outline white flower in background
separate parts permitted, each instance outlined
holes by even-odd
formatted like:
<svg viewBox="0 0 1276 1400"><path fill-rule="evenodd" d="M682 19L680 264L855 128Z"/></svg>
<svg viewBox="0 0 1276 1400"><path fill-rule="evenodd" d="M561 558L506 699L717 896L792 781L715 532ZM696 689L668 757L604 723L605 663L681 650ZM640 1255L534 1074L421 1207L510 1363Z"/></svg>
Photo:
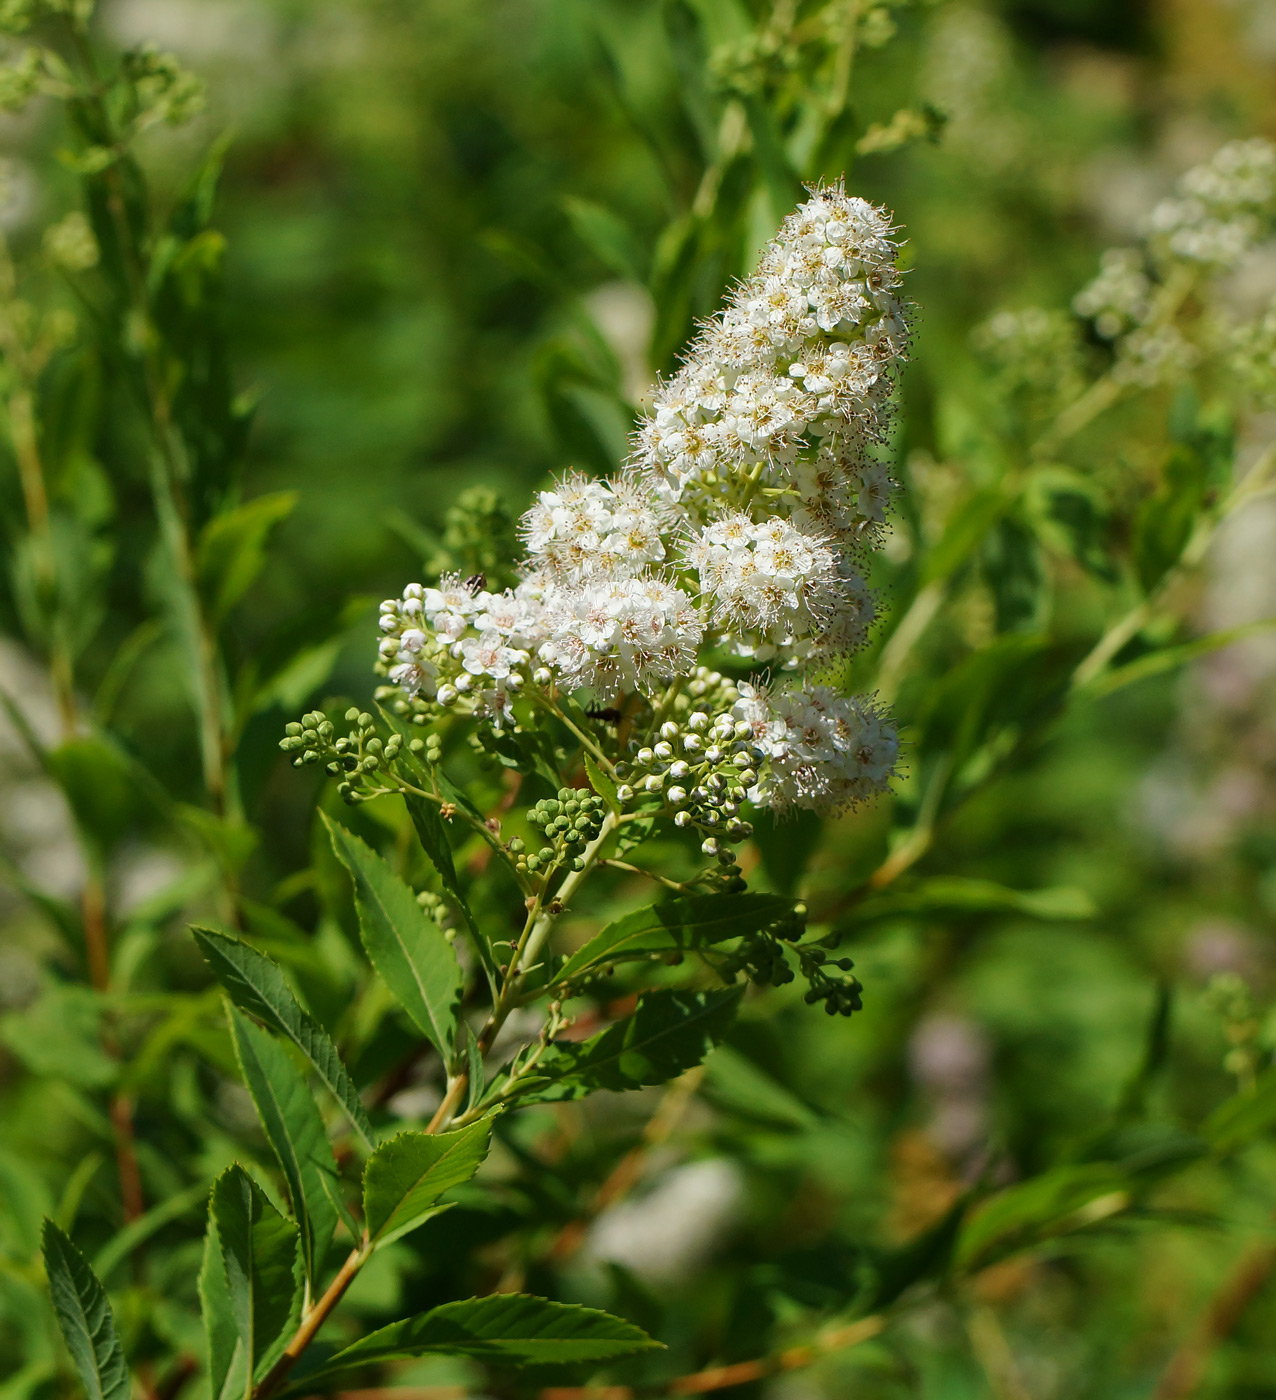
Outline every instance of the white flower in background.
<svg viewBox="0 0 1276 1400"><path fill-rule="evenodd" d="M1174 381L1193 366L1198 356L1198 351L1173 324L1136 329L1120 341L1118 359L1111 372L1118 382L1148 387Z"/></svg>
<svg viewBox="0 0 1276 1400"><path fill-rule="evenodd" d="M1159 202L1150 215L1149 232L1173 257L1220 268L1232 267L1268 229L1276 202L1276 148L1262 138L1226 143L1207 163L1189 170L1180 180L1176 196Z"/></svg>
<svg viewBox="0 0 1276 1400"><path fill-rule="evenodd" d="M1102 253L1099 274L1073 298L1072 307L1077 315L1093 320L1097 335L1110 340L1146 320L1152 309L1152 283L1145 270L1143 254L1132 248L1111 248Z"/></svg>

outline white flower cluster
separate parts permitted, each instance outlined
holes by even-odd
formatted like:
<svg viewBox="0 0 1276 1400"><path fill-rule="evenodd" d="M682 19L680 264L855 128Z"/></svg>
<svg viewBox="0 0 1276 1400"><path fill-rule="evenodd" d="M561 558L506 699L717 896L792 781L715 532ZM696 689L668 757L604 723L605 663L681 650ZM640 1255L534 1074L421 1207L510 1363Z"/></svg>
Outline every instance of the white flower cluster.
<svg viewBox="0 0 1276 1400"><path fill-rule="evenodd" d="M733 713L751 727L754 741L766 750L769 758L757 797L764 805L810 807L820 811L834 811L857 803L883 789L897 766L899 746L895 725L866 699L840 697L826 686L815 686L808 692L789 690L771 696L743 684Z"/></svg>
<svg viewBox="0 0 1276 1400"><path fill-rule="evenodd" d="M818 533L802 531L789 520L775 516L756 524L745 511L732 511L708 523L687 551L688 562L698 571L703 596L713 599L717 617L736 627L763 634L770 642L787 645L813 632L832 607L837 583L837 561L832 547Z"/></svg>
<svg viewBox="0 0 1276 1400"><path fill-rule="evenodd" d="M1276 401L1276 301L1272 301L1262 315L1253 320L1227 326L1222 337L1229 370L1262 407L1271 407Z"/></svg>
<svg viewBox="0 0 1276 1400"><path fill-rule="evenodd" d="M433 590L414 585L383 605L381 661L388 678L411 696L448 705L469 694L476 708L502 722L514 696L588 687L603 700L694 676L702 648L728 648L788 671L862 646L875 613L859 564L861 555L879 536L894 483L868 449L887 429L891 370L904 354L907 338L889 217L837 188L820 189L785 222L754 275L735 289L723 314L703 328L678 375L659 391L626 470L607 482L572 473L538 497L521 524L528 555L525 581L500 595L450 576ZM877 761L889 725L863 702L837 702L820 689L791 692L793 716L817 707L831 717L818 753L833 754L826 784L807 772L817 749L776 738L779 770L757 788L761 799L833 807L884 788L892 764ZM781 696L775 725L788 725Z"/></svg>
<svg viewBox="0 0 1276 1400"><path fill-rule="evenodd" d="M542 492L522 520L523 534L530 552L556 577L567 582L602 577L630 578L648 566L661 563L665 557L661 515L652 506L650 495L634 477L623 477L604 483L573 472L564 478L553 490Z"/></svg>
<svg viewBox="0 0 1276 1400"><path fill-rule="evenodd" d="M1173 257L1222 269L1234 266L1267 229L1276 203L1276 148L1262 138L1226 143L1207 163L1189 170L1181 179L1175 196L1160 202L1150 215L1149 230Z"/></svg>
<svg viewBox="0 0 1276 1400"><path fill-rule="evenodd" d="M1152 310L1152 283L1145 270L1143 256L1137 248L1111 248L1102 253L1099 274L1073 298L1072 307L1077 316L1093 320L1095 330L1100 337L1111 340L1145 321Z"/></svg>
<svg viewBox="0 0 1276 1400"><path fill-rule="evenodd" d="M884 211L833 188L820 190L787 219L753 275L734 290L726 311L702 331L680 371L656 394L652 411L639 431L636 460L667 498L731 492L738 477L784 481L799 457L813 455L831 435L875 438L884 432L891 369L906 351L908 332L901 303L892 224Z"/></svg>

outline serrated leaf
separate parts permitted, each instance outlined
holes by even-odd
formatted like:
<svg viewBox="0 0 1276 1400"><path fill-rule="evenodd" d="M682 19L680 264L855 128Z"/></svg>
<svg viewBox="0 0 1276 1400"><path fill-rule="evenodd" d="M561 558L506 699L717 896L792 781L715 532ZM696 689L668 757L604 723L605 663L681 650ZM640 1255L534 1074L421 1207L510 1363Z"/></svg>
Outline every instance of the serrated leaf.
<svg viewBox="0 0 1276 1400"><path fill-rule="evenodd" d="M231 1006L229 1012L236 1055L268 1141L284 1175L292 1208L300 1227L302 1256L306 1276L313 1288L317 1286L325 1255L335 1229L337 1214L320 1178L337 1179L335 1159L309 1085L298 1071L284 1047Z"/></svg>
<svg viewBox="0 0 1276 1400"><path fill-rule="evenodd" d="M434 1354L469 1357L492 1364L509 1366L599 1362L655 1348L660 1345L632 1323L601 1311L518 1294L497 1294L447 1304L377 1330L331 1358L326 1364L297 1383L295 1390L312 1389L315 1383L370 1364Z"/></svg>
<svg viewBox="0 0 1276 1400"><path fill-rule="evenodd" d="M754 933L783 920L793 920L795 903L785 897L747 892L696 896L667 900L625 916L608 925L571 956L555 976L556 983L564 982L601 963L649 952L703 946Z"/></svg>
<svg viewBox="0 0 1276 1400"><path fill-rule="evenodd" d="M556 1042L539 1061L536 1074L547 1080L516 1095L520 1102L551 1102L579 1099L601 1089L622 1091L665 1082L700 1063L722 1038L735 1015L741 993L736 988L698 992L662 989L643 994L634 1013L580 1044Z"/></svg>
<svg viewBox="0 0 1276 1400"><path fill-rule="evenodd" d="M246 942L216 930L195 926L191 930L217 980L238 1007L296 1043L342 1107L367 1148L375 1146L375 1136L358 1093L329 1036L299 1005L280 968L270 959Z"/></svg>
<svg viewBox="0 0 1276 1400"><path fill-rule="evenodd" d="M277 1211L243 1168L235 1163L214 1182L209 1217L214 1222L229 1299L229 1312L243 1351L245 1377L256 1376L271 1362L293 1319L300 1295L297 1228ZM224 1337L218 1340L224 1357Z"/></svg>
<svg viewBox="0 0 1276 1400"><path fill-rule="evenodd" d="M246 1354L236 1324L215 1216L210 1204L201 1267L197 1283L206 1341L210 1391L210 1400L231 1400L245 1391L247 1380L245 1370Z"/></svg>
<svg viewBox="0 0 1276 1400"><path fill-rule="evenodd" d="M406 1131L382 1143L366 1164L363 1189L365 1226L374 1245L383 1245L406 1234L434 1214L438 1199L449 1189L471 1179L488 1153L491 1135L491 1120L486 1118L455 1132L432 1134Z"/></svg>
<svg viewBox="0 0 1276 1400"><path fill-rule="evenodd" d="M363 943L372 964L418 1028L448 1062L453 1052L463 978L455 951L436 924L423 911L410 887L362 840L323 815L336 854L352 877Z"/></svg>
<svg viewBox="0 0 1276 1400"><path fill-rule="evenodd" d="M130 1383L127 1365L106 1292L82 1254L57 1224L45 1218L42 1234L42 1250L51 1298L62 1334L90 1400L130 1400Z"/></svg>

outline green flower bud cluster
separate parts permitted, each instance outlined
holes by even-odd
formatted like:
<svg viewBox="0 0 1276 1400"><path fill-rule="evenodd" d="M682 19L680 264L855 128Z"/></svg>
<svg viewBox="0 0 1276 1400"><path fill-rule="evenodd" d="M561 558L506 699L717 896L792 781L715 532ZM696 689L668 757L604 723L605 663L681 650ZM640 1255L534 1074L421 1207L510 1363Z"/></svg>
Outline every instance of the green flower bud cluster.
<svg viewBox="0 0 1276 1400"><path fill-rule="evenodd" d="M701 708L662 723L651 744L631 740L629 761L616 766L621 782L618 794L622 802L640 802L645 798L657 798L679 828L692 828L703 835L702 851L727 866L735 863L729 847L752 836L752 826L740 816L742 806L757 783L767 752L753 741L752 726L723 709L714 715Z"/></svg>
<svg viewBox="0 0 1276 1400"><path fill-rule="evenodd" d="M805 907L797 904L792 912L751 936L742 939L738 947L719 964L719 971L729 983L742 973L758 986L783 985L793 981L795 975L787 959L784 943L793 944L805 929Z"/></svg>
<svg viewBox="0 0 1276 1400"><path fill-rule="evenodd" d="M344 716L351 727L346 735L338 737L333 723L319 710L303 715L302 721L289 723L279 745L283 751L296 753L293 767L307 766L323 762L329 775L339 778L338 791L344 800L352 805L372 794L358 791L360 779L376 782L372 775L393 765L400 756L405 744L402 734L392 733L384 740L378 735L373 715L351 706ZM437 736L431 735L426 738L413 738L408 745L409 751L429 763L437 763L442 754Z"/></svg>
<svg viewBox="0 0 1276 1400"><path fill-rule="evenodd" d="M862 984L851 973L853 961L846 957L830 959L824 947L817 944L798 945L794 943L804 930L805 908L799 904L791 917L741 941L740 945L719 964L719 971L729 983L742 974L758 985L785 985L795 980L795 973L789 961L789 952L796 956L800 973L809 985L802 999L809 1005L822 1002L827 1014L848 1016L862 1009ZM825 945L836 944L836 937L820 941Z"/></svg>
<svg viewBox="0 0 1276 1400"><path fill-rule="evenodd" d="M587 790L563 787L554 798L542 799L527 813L529 823L543 832L546 843L534 853L526 854L522 841L516 838L509 847L516 860L516 867L522 873L546 876L560 865L567 864L576 872L584 868L583 851L600 833L606 813L606 805L602 798Z"/></svg>
<svg viewBox="0 0 1276 1400"><path fill-rule="evenodd" d="M429 700L419 695L408 696L398 685L381 685L374 691L374 698L391 712L417 727L423 727L432 722L437 714L437 706Z"/></svg>
<svg viewBox="0 0 1276 1400"><path fill-rule="evenodd" d="M810 1006L822 1001L827 1015L849 1016L862 1008L862 985L856 977L849 975L854 964L850 958L828 959L823 950L818 948L797 948L800 970L810 985L803 999Z"/></svg>
<svg viewBox="0 0 1276 1400"><path fill-rule="evenodd" d="M485 578L484 586L497 591L517 581L517 574L511 563L519 554L516 523L502 497L490 487L477 486L463 489L444 515L444 527L437 551L425 562L426 576L435 578L452 572L467 577L482 574Z"/></svg>

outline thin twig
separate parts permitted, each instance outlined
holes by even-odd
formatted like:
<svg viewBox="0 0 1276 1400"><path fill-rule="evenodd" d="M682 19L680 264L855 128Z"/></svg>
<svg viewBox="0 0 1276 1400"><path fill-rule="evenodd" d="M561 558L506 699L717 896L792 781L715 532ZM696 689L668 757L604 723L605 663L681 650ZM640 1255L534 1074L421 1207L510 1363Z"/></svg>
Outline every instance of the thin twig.
<svg viewBox="0 0 1276 1400"><path fill-rule="evenodd" d="M1234 1329L1246 1309L1266 1283L1276 1265L1276 1245L1262 1244L1253 1247L1246 1252L1213 1298L1191 1334L1176 1351L1161 1376L1152 1400L1184 1400L1196 1391L1204 1377L1209 1360L1218 1346Z"/></svg>

